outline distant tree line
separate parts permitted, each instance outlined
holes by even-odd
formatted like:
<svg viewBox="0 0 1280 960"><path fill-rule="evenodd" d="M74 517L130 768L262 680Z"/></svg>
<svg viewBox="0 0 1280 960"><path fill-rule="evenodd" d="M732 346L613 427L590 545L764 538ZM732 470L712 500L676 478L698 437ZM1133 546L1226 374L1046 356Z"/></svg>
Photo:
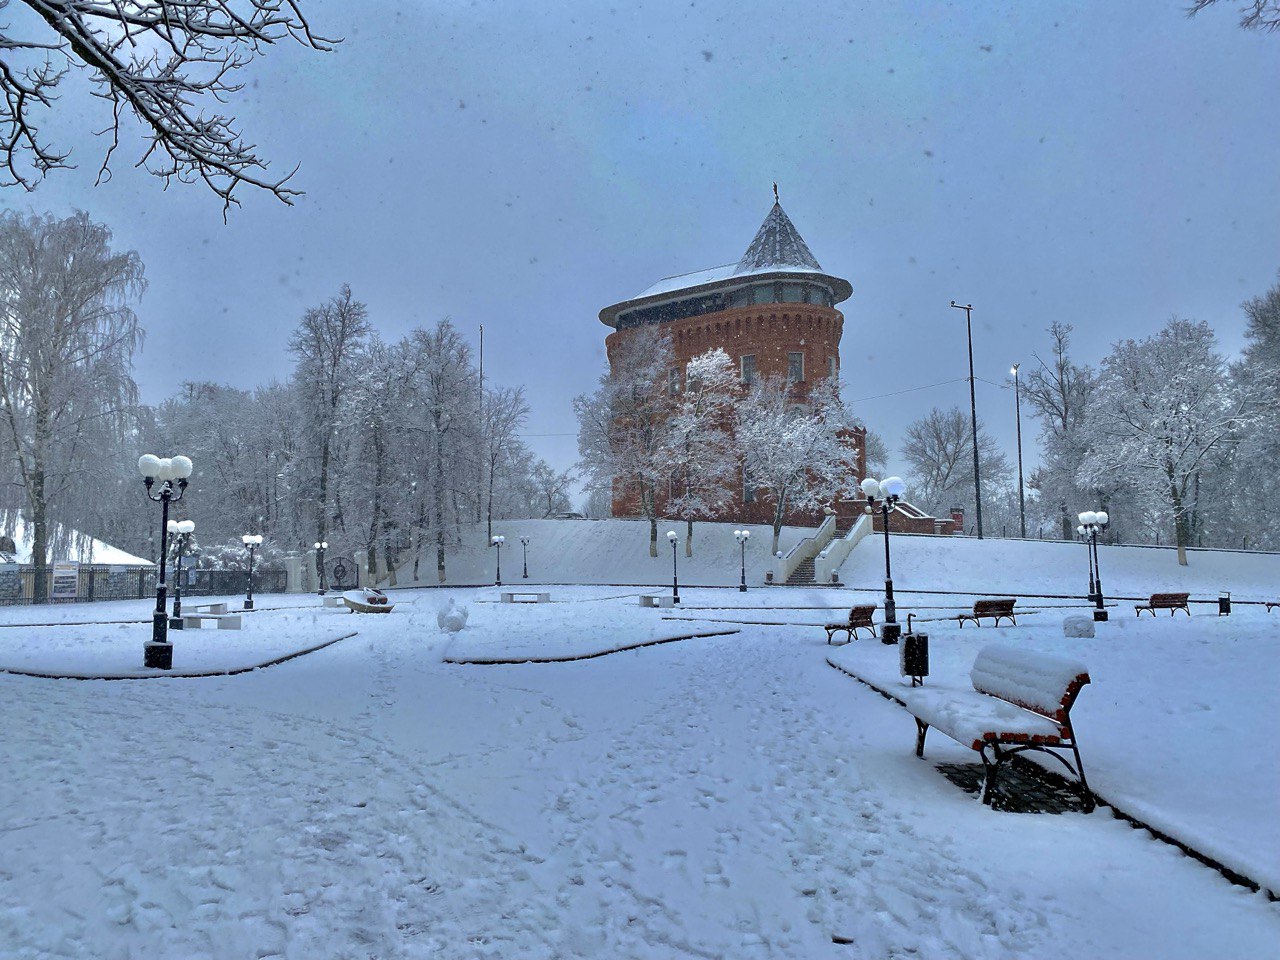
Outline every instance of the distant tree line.
<svg viewBox="0 0 1280 960"><path fill-rule="evenodd" d="M250 531L268 537L268 557L328 541L330 557L359 548L368 552L369 565L411 562L417 577L419 552L436 560L431 576L445 577L446 552L461 541L464 527L512 517L544 517L568 508L572 473L555 470L532 454L518 436L529 412L521 387L482 383L470 347L447 318L390 344L379 338L366 308L347 287L302 315L289 345L295 366L289 379L249 390L196 380L155 408L140 403L131 364L143 336L132 306L144 287L144 268L136 254L112 250L110 231L81 213L65 219L8 212L0 216L0 504L11 528L19 510L34 532L33 561L41 566L55 559L54 525L92 535L142 556L156 557L158 512L145 499L134 465L141 452L189 455L197 464L190 491L175 511L196 521L196 540L208 553Z"/></svg>
<svg viewBox="0 0 1280 960"><path fill-rule="evenodd" d="M1132 543L1162 543L1176 546L1183 564L1189 546L1280 549L1280 332L1280 283L1242 305L1247 321L1245 350L1234 363L1221 353L1209 324L1175 317L1152 337L1117 341L1097 369L1072 359L1072 326L1054 322L1048 329L1048 345L1022 383L1022 397L1040 425L1040 464L1027 479L1027 535L1074 538L1078 511L1105 508L1112 519L1108 539ZM925 509L941 514L958 505L971 517L974 504L972 438L968 412L957 408L934 411L909 426L901 451L910 468L911 498ZM978 442L987 535L1018 532L1017 475L980 424Z"/></svg>

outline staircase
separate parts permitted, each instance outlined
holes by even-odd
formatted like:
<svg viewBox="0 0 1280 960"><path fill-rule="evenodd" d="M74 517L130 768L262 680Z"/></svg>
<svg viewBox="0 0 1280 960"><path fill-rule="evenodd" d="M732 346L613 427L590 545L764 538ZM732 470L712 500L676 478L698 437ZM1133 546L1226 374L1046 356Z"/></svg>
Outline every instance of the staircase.
<svg viewBox="0 0 1280 960"><path fill-rule="evenodd" d="M786 581L786 585L792 585L811 586L816 584L815 577L815 562L813 558L809 558L801 561L799 565Z"/></svg>

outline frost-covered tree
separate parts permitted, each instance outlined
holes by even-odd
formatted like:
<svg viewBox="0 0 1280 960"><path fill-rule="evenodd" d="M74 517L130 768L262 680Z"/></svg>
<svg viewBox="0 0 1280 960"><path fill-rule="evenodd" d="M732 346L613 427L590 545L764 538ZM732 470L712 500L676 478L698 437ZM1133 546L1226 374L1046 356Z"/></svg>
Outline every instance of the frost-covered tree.
<svg viewBox="0 0 1280 960"><path fill-rule="evenodd" d="M732 487L740 468L740 455L732 427L733 409L742 392L737 366L722 348L717 347L690 360L686 367L682 388L677 391L667 431L671 474L672 495L668 506L671 513L686 520L685 556L693 556L694 519L713 517L730 500ZM669 383L680 387L678 379L672 378Z"/></svg>
<svg viewBox="0 0 1280 960"><path fill-rule="evenodd" d="M344 283L338 294L320 306L307 309L290 342L290 348L297 361L294 378L309 456L308 461L314 464L314 520L315 542L327 542L331 524L342 526L341 504L332 495L341 488L333 482L335 453L343 439L338 434L346 394L355 382L370 329L365 305L354 299L350 287Z"/></svg>
<svg viewBox="0 0 1280 960"><path fill-rule="evenodd" d="M221 110L244 86L238 72L273 44L289 38L315 50L328 50L333 42L314 34L301 9L303 0L20 0L26 12L0 27L0 182L32 189L50 171L71 166L70 151L53 146L41 131L42 115L54 107L62 80L72 71L85 74L95 87L95 95L110 104L111 115L99 132L111 134L98 179L110 177L109 164L120 141L122 117L133 116L143 133L145 144L137 164L164 181L202 182L229 206L240 202L235 192L242 186L264 189L288 204L301 193L289 185L296 168L280 176L268 174L268 163ZM8 0L0 0L0 10L15 15Z"/></svg>
<svg viewBox="0 0 1280 960"><path fill-rule="evenodd" d="M475 482L476 425L479 419L478 373L472 362L470 348L447 318L430 330L416 329L404 341L407 394L413 406L408 430L424 448L428 498L420 514L420 530L434 539L439 582L446 578L446 545L449 539L449 523L460 524L460 496L465 477Z"/></svg>
<svg viewBox="0 0 1280 960"><path fill-rule="evenodd" d="M668 431L674 404L668 389L669 375L674 363L670 336L658 326L641 326L617 346L612 357L612 370L602 374L596 392L575 398L574 407L579 423L579 449L583 468L598 486L615 485L634 494L650 527L650 556L657 556L657 519L656 490L670 479L672 466Z"/></svg>
<svg viewBox="0 0 1280 960"><path fill-rule="evenodd" d="M904 436L902 454L908 465L913 502L934 515L946 515L955 504L963 507L967 516L975 515L975 488L973 472L973 436L970 415L956 406L945 410L935 408L909 425ZM984 509L989 498L994 503L1004 501L1003 491L1009 486L1011 471L1007 458L1000 452L997 445L979 421L978 437L980 466L984 490Z"/></svg>
<svg viewBox="0 0 1280 960"><path fill-rule="evenodd" d="M1206 323L1173 318L1157 336L1139 341L1130 339L1118 342L1103 363L1097 390L1083 428L1088 442L1078 477L1088 487L1127 482L1172 522L1180 565L1187 564L1186 547L1191 544L1197 496L1202 472L1227 443L1232 443L1252 418L1249 401L1227 379L1225 362L1218 353L1213 332Z"/></svg>
<svg viewBox="0 0 1280 960"><path fill-rule="evenodd" d="M789 510L814 510L830 504L840 492L853 486L856 455L848 430L850 422L839 398L838 385L823 380L811 390L805 403L797 402L791 383L780 377L757 378L737 408L734 430L742 456L743 480L772 504L773 552L777 553L783 520Z"/></svg>
<svg viewBox="0 0 1280 960"><path fill-rule="evenodd" d="M485 481L486 542L492 538L495 490L505 474L508 479L513 475L510 468L514 465L510 457L514 446L519 443L518 434L526 422L529 410L522 387L486 391L482 404L481 438Z"/></svg>
<svg viewBox="0 0 1280 960"><path fill-rule="evenodd" d="M137 392L131 373L133 355L143 337L132 304L144 289L143 266L137 253L113 250L110 230L80 212L64 219L6 211L0 215L0 448L6 455L31 528L33 564L43 566L49 562L51 524L55 514L69 527L80 525L99 497L109 494L98 481L105 480L102 464L121 454L133 423ZM43 589L43 578L36 578L37 590Z"/></svg>

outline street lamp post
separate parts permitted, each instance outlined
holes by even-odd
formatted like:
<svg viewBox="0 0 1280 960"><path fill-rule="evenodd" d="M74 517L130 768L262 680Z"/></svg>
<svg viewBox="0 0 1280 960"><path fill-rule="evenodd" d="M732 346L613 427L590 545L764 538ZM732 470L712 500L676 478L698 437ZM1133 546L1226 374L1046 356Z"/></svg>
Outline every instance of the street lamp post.
<svg viewBox="0 0 1280 960"><path fill-rule="evenodd" d="M319 584L318 595L324 596L327 591L327 583L325 565L325 552L329 546L327 541L319 541L314 543L314 549L316 552L316 563L317 567Z"/></svg>
<svg viewBox="0 0 1280 960"><path fill-rule="evenodd" d="M961 305L952 300L950 307L965 310L968 342L969 378L971 401L971 413L975 492L977 537L983 539L983 530L977 421L976 416L976 400L971 321L972 304Z"/></svg>
<svg viewBox="0 0 1280 960"><path fill-rule="evenodd" d="M184 494L193 468L192 461L184 456L160 458L150 453L139 458L138 466L149 499L161 503L162 515L156 605L152 621L152 640L144 644L144 666L149 668L172 669L172 647L168 640L166 564L169 504L180 500Z"/></svg>
<svg viewBox="0 0 1280 960"><path fill-rule="evenodd" d="M897 643L901 635L901 628L896 619L896 606L893 590L890 547L890 515L905 490L905 483L898 477L892 476L882 480L867 477L861 482L861 489L867 500L867 512L872 513L878 507L882 513L885 541L885 620L881 632L881 642L888 644Z"/></svg>
<svg viewBox="0 0 1280 960"><path fill-rule="evenodd" d="M671 544L673 551L673 605L680 603L678 580L678 565L677 546L679 542L679 538L675 531L668 531L667 537Z"/></svg>
<svg viewBox="0 0 1280 960"><path fill-rule="evenodd" d="M500 535L491 537L491 543L497 550L497 560L496 567L495 586L502 586L501 575L501 548L505 541L505 537Z"/></svg>
<svg viewBox="0 0 1280 960"><path fill-rule="evenodd" d="M253 587L252 581L255 549L263 543L263 536L246 534L242 536L242 543L247 547L249 554L246 587L246 596L243 607L246 611L255 609L252 591Z"/></svg>
<svg viewBox="0 0 1280 960"><path fill-rule="evenodd" d="M527 547L530 541L530 537L526 536L521 536L519 539L522 546L522 558L523 570L522 579L528 579L527 558Z"/></svg>
<svg viewBox="0 0 1280 960"><path fill-rule="evenodd" d="M741 576L739 588L739 592L746 592L747 589L745 575L745 546L750 537L750 531L746 529L733 531L735 538L740 545L741 551Z"/></svg>
<svg viewBox="0 0 1280 960"><path fill-rule="evenodd" d="M1096 622L1104 622L1108 620L1108 614L1105 609L1097 546L1098 535L1108 527L1109 515L1104 511L1086 511L1078 514L1079 524L1077 531L1085 542L1088 550L1090 562L1090 597L1095 603L1093 617Z"/></svg>
<svg viewBox="0 0 1280 960"><path fill-rule="evenodd" d="M1015 395L1015 408L1018 472L1019 507L1020 513L1020 534L1022 538L1026 539L1026 527L1023 465L1020 414L1020 386L1019 375L1020 363L1015 363L1010 370L1014 379Z"/></svg>
<svg viewBox="0 0 1280 960"><path fill-rule="evenodd" d="M172 615L169 621L169 629L183 629L183 623L181 616L182 562L184 551L188 546L195 527L194 522L189 520L169 521L166 526L168 532L176 535L176 557L174 597Z"/></svg>

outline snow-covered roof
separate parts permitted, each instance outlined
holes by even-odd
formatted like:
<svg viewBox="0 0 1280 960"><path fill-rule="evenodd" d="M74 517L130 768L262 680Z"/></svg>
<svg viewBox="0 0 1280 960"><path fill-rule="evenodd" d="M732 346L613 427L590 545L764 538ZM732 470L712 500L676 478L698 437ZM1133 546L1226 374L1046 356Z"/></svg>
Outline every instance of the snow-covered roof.
<svg viewBox="0 0 1280 960"><path fill-rule="evenodd" d="M833 289L837 303L849 297L853 291L848 281L826 274L779 203L776 201L744 254L737 262L663 278L632 298L604 308L600 313L601 321L612 327L620 311L639 305L649 305L673 298L673 294L685 295L704 288L722 288L734 286L736 281L748 281L755 278L808 274L826 281Z"/></svg>
<svg viewBox="0 0 1280 960"><path fill-rule="evenodd" d="M100 540L51 522L49 536L52 543L63 545L63 549L48 558L49 562L67 562L115 566L152 566L152 561L135 556ZM10 514L0 513L0 531L13 538L16 549L16 554L4 554L19 564L32 563L31 539L22 516L17 512Z"/></svg>

